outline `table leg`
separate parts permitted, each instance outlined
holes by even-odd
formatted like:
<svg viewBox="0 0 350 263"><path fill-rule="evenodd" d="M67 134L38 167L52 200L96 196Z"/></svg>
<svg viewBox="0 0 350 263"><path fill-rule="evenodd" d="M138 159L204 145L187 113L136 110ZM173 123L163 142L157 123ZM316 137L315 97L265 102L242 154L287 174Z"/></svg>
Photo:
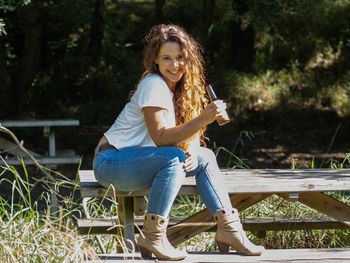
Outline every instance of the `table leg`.
<svg viewBox="0 0 350 263"><path fill-rule="evenodd" d="M134 218L133 213L134 211L133 206L134 204L133 197L118 197L118 213L120 220L124 227L123 232L124 239L125 245L130 251L134 251L136 249L135 244L135 237Z"/></svg>
<svg viewBox="0 0 350 263"><path fill-rule="evenodd" d="M42 129L44 129L44 136L49 137L49 156L56 156L55 136L55 131L48 126L46 126ZM52 192L51 195L51 208L52 214L54 214L58 211L58 207L57 196L55 192ZM52 168L51 166L50 168Z"/></svg>
<svg viewBox="0 0 350 263"><path fill-rule="evenodd" d="M350 206L327 195L323 193L319 192L307 192L303 193L299 193L299 201L312 208L333 218L339 221L348 226L350 226ZM282 198L287 198L287 194L279 194Z"/></svg>
<svg viewBox="0 0 350 263"><path fill-rule="evenodd" d="M56 152L55 137L55 131L52 129L51 128L49 139L49 155L52 156L56 156Z"/></svg>

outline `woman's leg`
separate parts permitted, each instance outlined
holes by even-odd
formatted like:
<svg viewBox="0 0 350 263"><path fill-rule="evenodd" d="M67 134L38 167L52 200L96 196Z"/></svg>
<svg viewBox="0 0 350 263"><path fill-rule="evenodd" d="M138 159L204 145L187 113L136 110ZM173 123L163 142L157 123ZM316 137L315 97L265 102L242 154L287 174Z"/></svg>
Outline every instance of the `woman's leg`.
<svg viewBox="0 0 350 263"><path fill-rule="evenodd" d="M117 190L126 191L130 191L140 189L151 186L147 212L167 217L173 202L180 188L185 177L185 172L183 168L183 163L187 155L180 149L173 147L129 147L121 150L109 149L97 153L94 162L94 170L96 179L107 189L112 183Z"/></svg>
<svg viewBox="0 0 350 263"><path fill-rule="evenodd" d="M242 227L237 209L232 208L228 193L225 187L216 159L215 154L210 150L202 147L198 157L199 164L196 177L197 189L203 201L213 216L217 224L217 232L215 238L221 252L228 253L230 246L236 249L239 254L248 255L260 255L265 249L261 246L257 246L251 243L247 237ZM191 172L188 176L192 176Z"/></svg>
<svg viewBox="0 0 350 263"><path fill-rule="evenodd" d="M130 147L120 151L114 150L107 150L97 153L94 163L94 168L96 179L107 188L112 183L117 190L134 190L151 186L147 211L141 234L138 240L138 244L141 253L144 258L150 258L153 252L158 259L171 260L180 260L187 256L186 252L175 249L169 242L166 236L166 231L168 223L168 213L185 177L185 173L183 165L186 155L182 150L174 147Z"/></svg>
<svg viewBox="0 0 350 263"><path fill-rule="evenodd" d="M191 176L196 175L196 184L198 192L201 198L208 209L213 216L218 210L225 208L227 209L232 208L228 193L226 188L219 168L217 162L216 157L212 150L201 146L198 156L198 167L194 171L187 174L187 176Z"/></svg>

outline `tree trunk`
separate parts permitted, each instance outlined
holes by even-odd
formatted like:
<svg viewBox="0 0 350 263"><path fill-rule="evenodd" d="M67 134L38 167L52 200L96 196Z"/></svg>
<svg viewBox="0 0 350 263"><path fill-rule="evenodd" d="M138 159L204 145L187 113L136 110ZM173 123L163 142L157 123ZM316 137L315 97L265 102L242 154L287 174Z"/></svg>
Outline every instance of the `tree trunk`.
<svg viewBox="0 0 350 263"><path fill-rule="evenodd" d="M31 87L33 80L39 64L40 57L42 29L43 29L42 20L42 16L40 10L35 5L33 0L28 6L23 7L21 11L22 17L22 29L24 41L20 56L18 69L12 77L13 82L11 95L11 99L8 111L9 116L16 118L20 118L24 115L22 111L28 89Z"/></svg>
<svg viewBox="0 0 350 263"><path fill-rule="evenodd" d="M106 11L105 4L105 0L96 0L95 4L95 8L93 20L91 27L91 31L90 46L89 50L91 59L91 62L93 66L97 67L100 63L102 52L102 43L104 36L105 15Z"/></svg>
<svg viewBox="0 0 350 263"><path fill-rule="evenodd" d="M11 83L11 80L9 75L8 72L6 64L6 50L3 41L0 41L0 95L0 118L3 119L7 117L6 114L5 115L9 102L9 91Z"/></svg>
<svg viewBox="0 0 350 263"><path fill-rule="evenodd" d="M255 31L248 21L244 21L244 17L248 10L249 12L249 7L247 1L243 0L233 0L233 7L236 7L237 11L241 18L240 23L232 21L231 24L231 56L232 66L235 70L244 71L250 71L255 58L255 51L254 47L255 37Z"/></svg>
<svg viewBox="0 0 350 263"><path fill-rule="evenodd" d="M11 79L7 69L6 62L6 50L3 41L0 41L0 95L0 118L3 119L7 117L6 115L6 111L9 103L9 90L10 92Z"/></svg>
<svg viewBox="0 0 350 263"><path fill-rule="evenodd" d="M165 0L155 0L155 14L156 24L164 23L164 12Z"/></svg>

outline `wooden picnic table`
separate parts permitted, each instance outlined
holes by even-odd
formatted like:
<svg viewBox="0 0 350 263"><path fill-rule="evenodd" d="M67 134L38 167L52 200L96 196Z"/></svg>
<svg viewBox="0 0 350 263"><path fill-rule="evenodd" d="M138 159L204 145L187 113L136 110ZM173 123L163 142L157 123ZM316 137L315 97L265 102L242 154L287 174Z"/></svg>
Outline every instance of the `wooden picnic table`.
<svg viewBox="0 0 350 263"><path fill-rule="evenodd" d="M76 164L80 162L80 156L76 155L62 156L57 156L56 147L56 143L55 128L60 127L79 126L79 120L69 119L58 119L56 120L0 120L0 124L7 128L23 128L42 127L44 136L48 138L48 156L43 156L30 150L30 152L33 156L38 159L39 162L44 165L51 164ZM26 157L17 147L15 144L3 138L0 138L0 148L5 151L9 151L11 154L21 156L24 160L26 164L33 164L31 160ZM6 162L13 165L21 163L15 158L9 158Z"/></svg>
<svg viewBox="0 0 350 263"><path fill-rule="evenodd" d="M232 205L240 211L244 210L274 194L275 194L289 201L298 201L326 215L338 223L339 228L350 228L350 205L335 199L328 195L327 192L350 191L350 169L247 169L236 169L234 170L221 170L229 193ZM212 216L207 209L205 209L187 218L168 227L167 233L169 241L174 245L179 244L200 233L205 232L211 229L215 226ZM135 230L134 226L135 222L134 213L134 198L147 196L149 192L149 188L139 190L123 192L119 191L115 192L118 197L119 220L124 224L124 230L125 238L135 242L134 238ZM79 173L81 192L82 198L114 196L112 189L108 190L100 185L96 180L92 170L81 170ZM195 184L195 178L186 178L179 192L179 195L198 195ZM90 227L94 226L93 222Z"/></svg>

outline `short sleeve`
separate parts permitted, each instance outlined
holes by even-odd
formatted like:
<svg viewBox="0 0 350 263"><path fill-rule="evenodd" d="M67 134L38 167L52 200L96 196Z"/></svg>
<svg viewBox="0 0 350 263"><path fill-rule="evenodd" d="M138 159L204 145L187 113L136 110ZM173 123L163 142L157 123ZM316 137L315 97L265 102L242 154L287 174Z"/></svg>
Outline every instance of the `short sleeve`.
<svg viewBox="0 0 350 263"><path fill-rule="evenodd" d="M141 109L145 107L158 107L166 109L171 111L172 105L172 94L164 81L160 77L156 78L151 76L150 78L146 79L140 83L138 89L139 95L138 93L137 103L140 108Z"/></svg>

